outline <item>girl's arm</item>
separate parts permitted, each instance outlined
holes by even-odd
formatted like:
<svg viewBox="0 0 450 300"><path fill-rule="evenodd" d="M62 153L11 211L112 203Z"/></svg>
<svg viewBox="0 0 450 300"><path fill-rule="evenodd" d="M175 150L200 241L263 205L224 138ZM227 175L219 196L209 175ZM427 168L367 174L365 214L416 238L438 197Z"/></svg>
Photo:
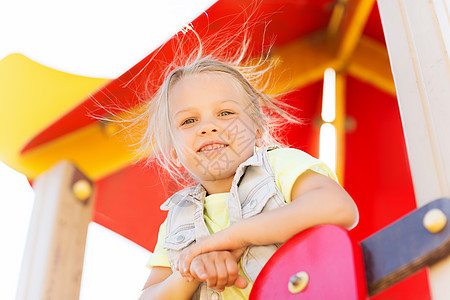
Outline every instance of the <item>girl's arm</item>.
<svg viewBox="0 0 450 300"><path fill-rule="evenodd" d="M194 257L202 253L220 250L232 250L254 245L264 245L278 243L284 243L298 233L313 226L321 224L333 224L348 228L357 222L358 215L356 206L352 199L340 185L328 177L312 171L306 171L296 180L291 193L292 203L283 207L259 214L253 217L239 221L226 229L212 235L183 252L180 257L179 264L180 273L185 277L189 278L189 269L190 263Z"/></svg>
<svg viewBox="0 0 450 300"><path fill-rule="evenodd" d="M189 282L185 281L179 272L172 272L171 268L165 267L153 267L151 271L139 300L143 300L158 299L158 300L171 299L175 300L182 299L190 299L195 292L200 282L195 280Z"/></svg>

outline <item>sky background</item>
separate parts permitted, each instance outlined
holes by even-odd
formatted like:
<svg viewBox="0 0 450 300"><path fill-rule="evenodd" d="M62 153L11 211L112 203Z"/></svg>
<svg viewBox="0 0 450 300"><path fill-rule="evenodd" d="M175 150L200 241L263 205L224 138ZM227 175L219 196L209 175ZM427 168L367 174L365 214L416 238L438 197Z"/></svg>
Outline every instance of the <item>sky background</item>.
<svg viewBox="0 0 450 300"><path fill-rule="evenodd" d="M149 0L143 1L85 0L69 2L65 1L24 1L0 0L0 60L12 53L21 53L39 63L61 71L84 76L116 79L212 4L215 0ZM148 275L145 265L149 252L135 244L99 225L91 223L88 234L80 300L107 299L137 299L140 290ZM9 168L2 162L0 154L0 236L2 237L0 251L0 299L9 300L15 297L25 242L34 199L34 194L25 176Z"/></svg>

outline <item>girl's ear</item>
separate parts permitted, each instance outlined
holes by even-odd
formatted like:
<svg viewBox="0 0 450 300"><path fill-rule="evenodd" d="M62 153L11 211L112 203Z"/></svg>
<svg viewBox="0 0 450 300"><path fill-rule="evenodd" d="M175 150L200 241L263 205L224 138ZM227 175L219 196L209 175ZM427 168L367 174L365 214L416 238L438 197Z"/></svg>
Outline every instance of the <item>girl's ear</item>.
<svg viewBox="0 0 450 300"><path fill-rule="evenodd" d="M178 156L176 152L175 148L172 148L170 152L171 157L175 163L176 166L181 167L181 164L178 158Z"/></svg>

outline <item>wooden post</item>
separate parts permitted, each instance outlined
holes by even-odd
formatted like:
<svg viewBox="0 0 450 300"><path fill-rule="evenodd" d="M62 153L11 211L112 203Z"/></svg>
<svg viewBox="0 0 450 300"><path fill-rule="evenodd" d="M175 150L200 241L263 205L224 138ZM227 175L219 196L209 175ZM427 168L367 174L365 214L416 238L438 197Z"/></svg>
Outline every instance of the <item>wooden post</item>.
<svg viewBox="0 0 450 300"><path fill-rule="evenodd" d="M20 276L16 300L43 299L47 300L78 299L83 265L87 230L92 217L93 199L92 182L71 163L66 161L62 161L48 171L44 173L35 180L33 185L36 196Z"/></svg>
<svg viewBox="0 0 450 300"><path fill-rule="evenodd" d="M449 8L444 0L378 0L379 9L384 30L394 78L406 140L407 147L417 204L421 206L435 199L442 197L450 197L450 136L448 132L450 127L450 74L449 51L450 43ZM450 259L447 259L430 268L430 282L433 299L450 299L450 286L447 281L450 276Z"/></svg>
<svg viewBox="0 0 450 300"><path fill-rule="evenodd" d="M339 182L343 187L345 184L345 147L346 125L346 113L345 111L346 99L345 95L346 91L346 79L341 72L336 72L336 118L334 122L334 125L336 129L336 174L339 180Z"/></svg>

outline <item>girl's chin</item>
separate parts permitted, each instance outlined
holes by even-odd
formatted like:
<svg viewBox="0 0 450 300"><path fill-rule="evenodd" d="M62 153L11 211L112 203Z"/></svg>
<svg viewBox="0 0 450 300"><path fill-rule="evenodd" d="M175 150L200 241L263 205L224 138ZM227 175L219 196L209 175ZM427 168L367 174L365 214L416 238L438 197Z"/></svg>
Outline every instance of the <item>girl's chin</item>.
<svg viewBox="0 0 450 300"><path fill-rule="evenodd" d="M196 157L186 160L183 164L191 174L200 181L210 181L226 179L233 177L239 165L250 157L254 152L235 154L229 146L224 148L218 148L221 150L211 150L211 152L207 152L197 153Z"/></svg>
<svg viewBox="0 0 450 300"><path fill-rule="evenodd" d="M230 179L232 180L235 174L235 170L209 170L206 172L200 172L195 176L198 180L200 183L208 181L208 182L215 181L226 180Z"/></svg>

